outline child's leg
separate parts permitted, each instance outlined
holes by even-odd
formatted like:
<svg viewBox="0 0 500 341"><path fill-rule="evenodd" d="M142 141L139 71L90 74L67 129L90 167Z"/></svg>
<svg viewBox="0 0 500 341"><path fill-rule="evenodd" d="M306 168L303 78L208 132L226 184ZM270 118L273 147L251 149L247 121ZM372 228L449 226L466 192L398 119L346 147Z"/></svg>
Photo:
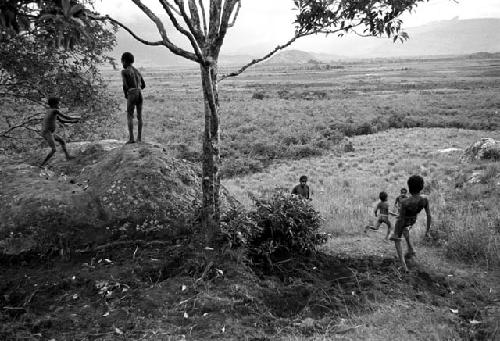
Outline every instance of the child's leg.
<svg viewBox="0 0 500 341"><path fill-rule="evenodd" d="M386 223L387 227L387 234L385 240L389 240L389 238L392 228L391 222L387 219Z"/></svg>
<svg viewBox="0 0 500 341"><path fill-rule="evenodd" d="M64 140L59 136L56 134L54 134L54 138L61 146L65 154L67 160L73 159L72 158L68 152L66 148L66 144Z"/></svg>
<svg viewBox="0 0 500 341"><path fill-rule="evenodd" d="M410 258L411 257L415 255L415 252L412 244L410 240L410 235L409 228L405 228L403 231L403 235L406 241L408 249L406 256Z"/></svg>
<svg viewBox="0 0 500 341"><path fill-rule="evenodd" d="M134 143L133 121L135 103L134 98L136 97L131 93L128 94L127 105L127 123L129 134L129 139L127 143Z"/></svg>
<svg viewBox="0 0 500 341"><path fill-rule="evenodd" d="M375 226L369 225L368 224L365 228L365 234L369 229L374 230L379 230L381 223L382 223L380 217L377 221L376 225Z"/></svg>
<svg viewBox="0 0 500 341"><path fill-rule="evenodd" d="M53 134L50 132L43 132L42 135L48 143L48 144L51 149L51 150L45 159L40 166L41 167L43 167L50 159L54 154L56 151L55 143Z"/></svg>
<svg viewBox="0 0 500 341"><path fill-rule="evenodd" d="M390 239L395 241L395 246L398 258L402 266L404 271L408 271L407 265L406 264L405 259L403 256L402 245L401 245L403 229L403 222L399 220L397 222L396 220L395 230L394 234Z"/></svg>
<svg viewBox="0 0 500 341"><path fill-rule="evenodd" d="M137 114L138 126L138 130L137 141L142 141L142 129L143 125L142 116L142 106L143 102L142 98L142 94L139 94L140 97L137 102L136 106Z"/></svg>

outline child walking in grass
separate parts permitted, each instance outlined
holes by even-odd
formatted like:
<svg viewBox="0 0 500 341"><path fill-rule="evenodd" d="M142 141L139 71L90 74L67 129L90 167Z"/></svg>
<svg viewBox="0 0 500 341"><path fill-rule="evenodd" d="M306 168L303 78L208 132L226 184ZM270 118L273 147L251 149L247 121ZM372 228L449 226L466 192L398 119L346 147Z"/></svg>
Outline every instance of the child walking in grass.
<svg viewBox="0 0 500 341"><path fill-rule="evenodd" d="M424 186L424 181L422 177L418 175L413 175L408 180L408 188L411 196L401 201L401 207L399 215L396 221L394 234L390 239L394 241L397 254L404 271L407 272L408 270L405 259L403 255L401 242L403 235L407 244L408 250L405 256L408 258L414 257L415 253L414 248L410 240L409 229L415 224L418 214L424 209L427 217L426 236L428 236L431 224L431 217L428 198L420 194Z"/></svg>
<svg viewBox="0 0 500 341"><path fill-rule="evenodd" d="M369 230L378 230L383 222L387 227L387 232L385 240L389 240L389 236L392 228L391 223L389 219L389 215L395 216L395 214L389 211L389 206L387 202L388 200L388 195L385 191L381 191L379 195L380 201L377 205L374 211L374 215L379 217L375 226L369 225L365 227L365 234Z"/></svg>
<svg viewBox="0 0 500 341"><path fill-rule="evenodd" d="M394 204L395 212L399 213L401 209L401 205L402 201L408 197L407 194L407 189L405 188L401 188L400 193L400 194L396 199Z"/></svg>

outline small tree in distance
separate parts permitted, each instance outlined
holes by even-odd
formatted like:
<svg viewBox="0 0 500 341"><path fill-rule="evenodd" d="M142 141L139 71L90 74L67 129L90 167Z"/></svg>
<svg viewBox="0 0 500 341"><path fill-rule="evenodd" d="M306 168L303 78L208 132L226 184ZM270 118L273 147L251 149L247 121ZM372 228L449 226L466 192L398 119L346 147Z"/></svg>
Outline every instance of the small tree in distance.
<svg viewBox="0 0 500 341"><path fill-rule="evenodd" d="M108 16L95 19L108 20L120 26L143 44L153 46L165 46L173 53L199 64L204 98L205 126L203 142L202 181L202 223L208 241L219 228L220 216L219 196L220 190L220 159L219 106L217 84L219 80L239 75L251 66L266 60L279 51L289 46L299 38L319 33L343 35L349 33L367 36L383 36L392 37L395 41L409 38L401 29L402 22L399 18L403 13L414 9L417 4L429 0L294 0L293 4L297 11L295 23L295 34L290 40L278 46L261 58L253 60L236 71L218 78L218 57L227 32L235 23L242 5L242 0L159 0L172 25L189 41L192 50L188 51L174 44L170 39L164 24L157 15L140 0L131 0L156 26L160 39L156 41L149 41L140 37L124 24Z"/></svg>

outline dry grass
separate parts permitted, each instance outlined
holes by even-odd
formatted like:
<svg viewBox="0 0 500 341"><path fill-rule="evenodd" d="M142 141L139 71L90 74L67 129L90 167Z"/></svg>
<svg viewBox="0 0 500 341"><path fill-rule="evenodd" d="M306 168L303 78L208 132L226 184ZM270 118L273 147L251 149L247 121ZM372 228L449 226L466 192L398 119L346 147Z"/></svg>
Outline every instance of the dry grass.
<svg viewBox="0 0 500 341"><path fill-rule="evenodd" d="M389 193L389 201L392 205L401 187L406 187L406 179L413 174L424 175L434 221L434 229L447 235L441 237L449 256L485 264L499 264L500 253L498 232L499 216L499 204L494 192L496 177L492 177L496 164L483 164L478 167L486 169L485 175L489 182L466 187L460 190L455 190L455 177L467 167L474 169L479 165L464 165L459 162L459 153L445 154L437 151L451 147L464 148L481 137L488 136L499 138L499 132L486 132L451 129L416 129L393 130L373 135L360 136L353 139L356 152L337 156L333 153L327 156L284 162L271 167L267 172L223 181L224 185L245 204L251 205L247 191L259 195L275 188L292 188L298 181L299 176L303 174L308 176L313 195L313 203L324 218L324 229L334 235L359 235L366 224L374 222L373 209L377 202L379 192L383 190ZM425 214L422 213L412 231L415 240L420 241L425 231ZM383 232L375 238L382 238Z"/></svg>
<svg viewBox="0 0 500 341"><path fill-rule="evenodd" d="M322 70L318 72L289 67L255 68L237 78L220 83L222 155L225 161L223 172L227 176L249 172L259 172L271 160L295 159L327 153L344 135L357 135L403 127L457 127L471 129L493 129L500 127L500 116L496 114L500 106L498 77L484 77L494 66L495 60L459 60L359 62L345 65L342 69ZM180 71L151 69L143 71L146 82L144 111L146 140L167 144L183 144L197 151L201 151L201 136L204 122L199 73L197 69ZM121 112L116 118L122 123L108 132L112 138L125 139L127 135L126 127L125 102L121 101ZM119 72L105 74L111 80L110 89L118 98L122 98ZM453 71L444 76L439 72L444 69ZM253 98L256 93L265 95L263 99Z"/></svg>

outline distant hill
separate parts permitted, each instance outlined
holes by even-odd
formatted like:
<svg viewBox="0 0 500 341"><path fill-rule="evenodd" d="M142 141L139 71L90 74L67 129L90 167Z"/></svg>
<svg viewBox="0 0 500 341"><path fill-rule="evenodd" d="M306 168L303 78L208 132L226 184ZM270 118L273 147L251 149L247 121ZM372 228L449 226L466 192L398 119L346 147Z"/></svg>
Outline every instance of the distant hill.
<svg viewBox="0 0 500 341"><path fill-rule="evenodd" d="M479 19L461 20L456 19L445 21L433 22L423 26L412 28L407 30L411 38L403 44L394 44L389 41L381 42L372 48L362 52L370 55L383 56L449 55L457 55L472 54L478 52L500 52L500 19Z"/></svg>
<svg viewBox="0 0 500 341"><path fill-rule="evenodd" d="M455 18L451 20L432 22L422 26L406 29L410 36L409 40L404 43L392 43L391 39L375 38L364 38L352 35L339 38L333 36L329 40L319 36L317 45L313 44L301 49L316 52L306 52L291 48L284 51L271 58L267 63L282 64L302 64L314 60L327 62L334 60L353 58L426 56L459 55L466 55L481 52L493 53L500 51L500 18L459 20ZM194 65L194 63L174 55L164 47L147 47L138 42L121 29L117 35L117 45L113 54L118 59L123 51L130 51L135 54L139 65L150 66L173 66ZM261 55L256 55L256 45L249 46L248 50L243 49L236 55L220 55L220 65L242 65ZM141 36L154 40L159 40L155 35L156 30L147 24L136 24L134 30Z"/></svg>
<svg viewBox="0 0 500 341"><path fill-rule="evenodd" d="M311 53L298 50L286 50L281 52L270 58L267 62L269 64L305 64L311 61L316 60L315 56Z"/></svg>

